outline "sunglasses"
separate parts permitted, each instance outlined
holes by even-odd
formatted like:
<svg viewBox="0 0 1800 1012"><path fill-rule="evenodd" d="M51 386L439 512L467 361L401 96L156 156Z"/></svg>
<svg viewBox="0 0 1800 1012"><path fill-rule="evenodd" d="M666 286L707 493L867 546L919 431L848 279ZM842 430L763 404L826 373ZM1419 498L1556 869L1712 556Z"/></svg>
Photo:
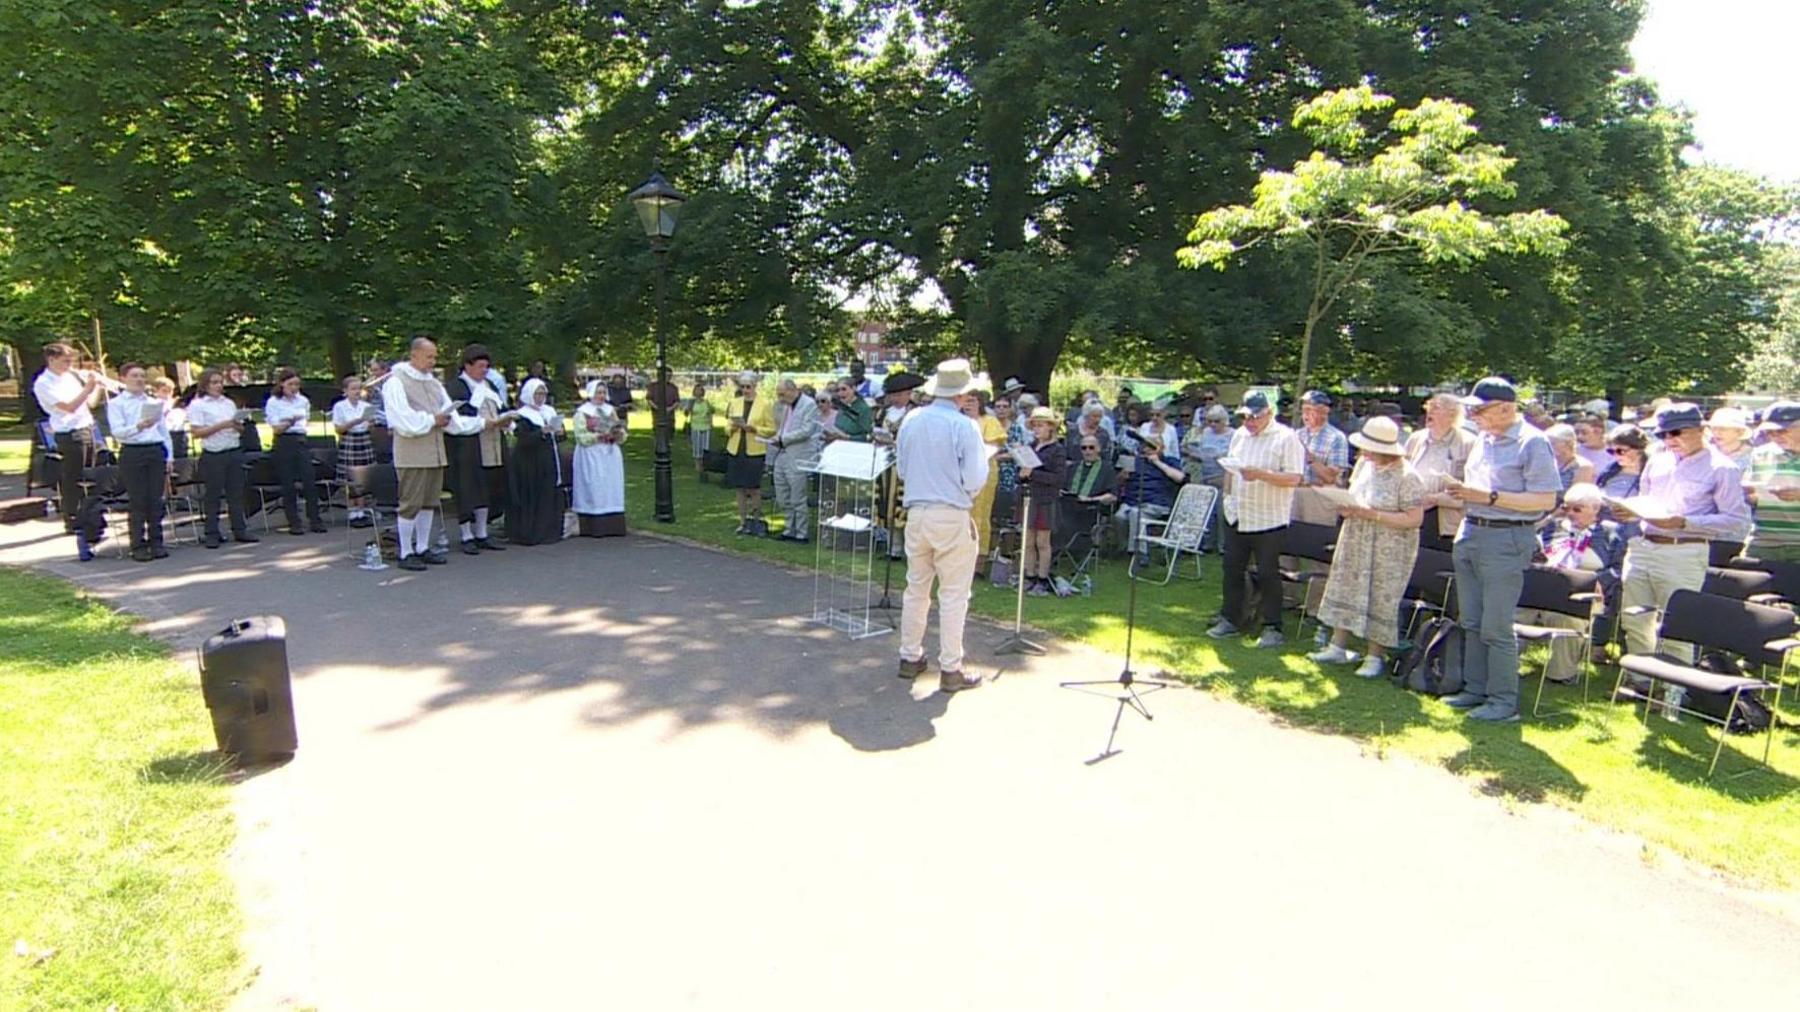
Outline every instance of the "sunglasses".
<svg viewBox="0 0 1800 1012"><path fill-rule="evenodd" d="M1677 428L1664 431L1659 434L1659 438L1666 440L1681 436L1691 430L1688 428Z"/></svg>
<svg viewBox="0 0 1800 1012"><path fill-rule="evenodd" d="M1079 448L1084 452L1098 452L1098 446L1094 445L1084 445Z"/></svg>

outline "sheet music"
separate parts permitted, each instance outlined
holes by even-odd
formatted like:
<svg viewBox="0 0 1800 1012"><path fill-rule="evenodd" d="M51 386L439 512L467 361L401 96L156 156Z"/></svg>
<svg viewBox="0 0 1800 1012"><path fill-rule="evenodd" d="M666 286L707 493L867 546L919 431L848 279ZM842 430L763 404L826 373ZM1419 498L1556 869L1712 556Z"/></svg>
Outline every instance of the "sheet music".
<svg viewBox="0 0 1800 1012"><path fill-rule="evenodd" d="M1042 461L1032 448L1021 443L1011 445L1009 449L1012 456L1019 466L1023 468L1035 469L1042 466Z"/></svg>
<svg viewBox="0 0 1800 1012"><path fill-rule="evenodd" d="M163 401L153 398L147 398L140 409L139 419L140 425L154 426L163 416Z"/></svg>

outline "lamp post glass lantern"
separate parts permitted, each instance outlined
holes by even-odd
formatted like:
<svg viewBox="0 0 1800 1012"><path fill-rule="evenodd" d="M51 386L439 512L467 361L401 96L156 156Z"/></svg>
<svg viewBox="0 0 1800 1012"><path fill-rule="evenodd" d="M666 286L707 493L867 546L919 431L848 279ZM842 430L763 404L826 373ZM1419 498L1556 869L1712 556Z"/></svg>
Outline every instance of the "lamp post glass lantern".
<svg viewBox="0 0 1800 1012"><path fill-rule="evenodd" d="M647 182L628 195L637 212L656 259L656 387L651 396L654 425L654 468L655 520L671 524L675 519L673 502L671 449L672 431L672 401L666 350L665 281L668 247L676 227L678 210L685 199L684 195L670 184L658 170Z"/></svg>

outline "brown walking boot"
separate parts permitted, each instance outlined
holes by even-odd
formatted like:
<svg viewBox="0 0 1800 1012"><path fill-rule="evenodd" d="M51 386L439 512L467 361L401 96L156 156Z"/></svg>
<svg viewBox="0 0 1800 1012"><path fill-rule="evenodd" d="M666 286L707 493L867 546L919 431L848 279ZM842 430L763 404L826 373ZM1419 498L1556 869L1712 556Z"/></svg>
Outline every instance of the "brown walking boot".
<svg viewBox="0 0 1800 1012"><path fill-rule="evenodd" d="M925 673L927 669L927 661L923 658L910 661L902 658L899 662L898 676L903 679L911 680Z"/></svg>
<svg viewBox="0 0 1800 1012"><path fill-rule="evenodd" d="M977 688L983 683L980 677L967 675L961 670L954 671L944 671L940 673L940 692L951 693Z"/></svg>

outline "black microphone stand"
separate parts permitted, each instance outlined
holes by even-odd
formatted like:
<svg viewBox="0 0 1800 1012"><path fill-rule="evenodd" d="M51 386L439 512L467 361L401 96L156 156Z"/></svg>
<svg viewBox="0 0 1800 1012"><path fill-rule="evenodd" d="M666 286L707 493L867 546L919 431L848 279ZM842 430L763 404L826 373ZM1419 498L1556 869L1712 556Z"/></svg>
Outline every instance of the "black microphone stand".
<svg viewBox="0 0 1800 1012"><path fill-rule="evenodd" d="M1141 455L1133 454L1138 457L1134 464L1137 503L1129 554L1127 576L1130 583L1127 616L1127 638L1124 667L1116 679L1067 681L1059 683L1060 687L1113 699L1116 703L1116 709L1105 748L1101 753L1086 761L1086 765L1093 765L1120 753L1113 747L1124 710L1129 707L1147 720L1155 720L1142 697L1151 693L1178 686L1180 683L1165 680L1139 678L1132 669L1132 656L1135 627L1135 611L1139 578L1138 573L1137 531L1141 530L1143 503L1143 476ZM1117 691L1101 691L1102 687Z"/></svg>

